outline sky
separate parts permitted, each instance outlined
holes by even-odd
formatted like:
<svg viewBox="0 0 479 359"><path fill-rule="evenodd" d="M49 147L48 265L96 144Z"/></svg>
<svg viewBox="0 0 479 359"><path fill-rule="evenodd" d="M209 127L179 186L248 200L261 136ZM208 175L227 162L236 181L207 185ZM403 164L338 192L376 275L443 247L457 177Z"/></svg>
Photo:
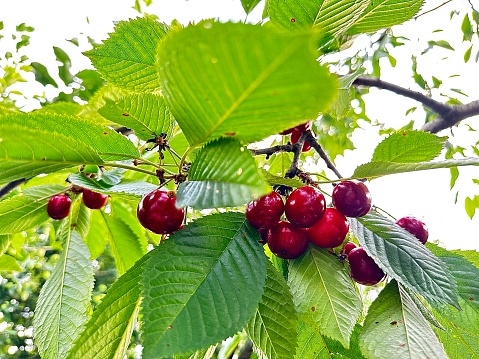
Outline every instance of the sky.
<svg viewBox="0 0 479 359"><path fill-rule="evenodd" d="M16 0L2 2L0 9L0 21L4 20L5 32L22 22L34 27L28 55L33 61L51 65L49 73L54 74L55 62L52 46L59 46L69 54L79 54L72 58L73 72L92 67L90 61L79 53L90 48L85 36L90 36L98 42L106 38L113 29L114 21L125 20L139 16L138 12L132 8L133 0L85 0L80 3L69 0ZM440 100L444 100L440 93L453 94L465 103L479 98L477 75L477 63L473 60L464 65L463 55L469 44L463 44L460 23L469 6L467 0L454 0L437 10L394 28L395 33L407 37L406 45L390 51L397 60L397 66L393 68L386 63L382 63L382 79L420 92L411 77L411 55L419 56L418 71L428 79L433 75L444 81L444 85L440 92L433 90L433 95ZM373 203L385 209L397 218L407 215L413 215L425 221L429 228L430 238L440 240L447 248L479 249L479 214L471 221L464 212L464 196L479 194L479 187L471 183L478 168L462 168L455 189L449 192L449 170L436 170L389 176L374 180L368 184L373 197ZM215 17L225 21L229 19L245 20L246 16L239 0L154 0L150 7L143 6L143 11L159 16L161 21L169 22L176 19L182 23ZM421 110L406 117L406 109L419 104L411 100L383 91L372 89L366 98L368 118L399 127L414 119L422 120ZM340 157L335 161L342 175L350 176L356 166L368 161L381 137L372 135L367 123L354 133L353 141L357 147L357 151L347 151L344 157ZM473 144L478 140L474 132L456 129L453 143L462 145ZM430 39L450 41L456 51L440 49L421 55ZM261 19L262 4L247 17L254 22ZM421 12L434 8L442 2L427 1ZM351 51L367 46L363 38L358 38ZM81 39L79 48L65 40L74 37ZM469 98L451 92L449 88L457 88L468 94ZM450 17L451 11L459 10L461 14ZM473 126L478 117L467 120ZM455 199L458 188L460 191L456 206ZM439 135L450 135L447 130Z"/></svg>

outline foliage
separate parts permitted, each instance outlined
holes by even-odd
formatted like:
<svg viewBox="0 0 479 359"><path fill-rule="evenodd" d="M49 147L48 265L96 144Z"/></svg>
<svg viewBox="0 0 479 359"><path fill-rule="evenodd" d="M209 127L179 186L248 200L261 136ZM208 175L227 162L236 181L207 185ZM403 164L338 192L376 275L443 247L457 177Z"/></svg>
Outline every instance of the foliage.
<svg viewBox="0 0 479 359"><path fill-rule="evenodd" d="M380 76L379 57L395 63L387 48L402 45L398 38L383 32L372 55L343 56L342 50L358 35L374 33L411 19L422 7L423 1L365 0L298 1L294 3L267 0L262 23L222 22L210 19L186 25L167 24L150 15L119 22L107 40L84 53L96 68L71 74L71 59L63 49L54 47L61 81L75 89L48 101L41 97L43 107L30 113L19 111L12 86L26 79L21 74L31 71L39 85L59 87L44 65L21 57L2 66L0 113L0 268L8 282L1 285L3 323L14 321L12 313L20 310L25 320L8 331L23 331L24 343L18 337L2 340L0 355L6 354L4 347L16 345L43 358L121 358L134 355L134 345L141 345L143 358L209 358L246 353L253 347L252 357L274 359L300 358L453 358L478 356L479 290L477 252L449 251L434 244L422 245L413 235L396 225L386 211L376 208L362 218L351 218L349 239L359 243L388 276L386 282L371 290L353 282L338 249L322 249L310 244L305 254L294 260L277 259L261 242L260 233L245 220L244 205L274 189L284 195L304 184L320 185L324 194L331 195L334 183L342 179L334 165L335 157L355 148L350 136L365 116L363 96L367 91L354 85L372 63L370 75ZM479 157L456 156L461 151L444 137L407 127L383 129L387 135L377 146L371 158L355 169L352 178L364 181L399 173L449 167L457 180L459 166L479 166ZM177 206L188 208L184 226L171 235L158 235L143 229L135 216L140 197L160 187L176 191ZM68 218L53 222L45 212L49 197L66 192L74 202ZM80 188L109 195L108 205L97 211L83 205ZM277 133L313 120L313 130L304 132L295 146ZM479 17L475 11L461 23L465 41L472 40ZM35 30L23 24L16 27L21 36L15 50L28 45L28 33ZM426 91L432 89L413 63L414 80ZM471 218L479 204L476 196L466 200L466 210ZM453 50L446 40L434 40L425 52L437 47ZM247 15L261 2L240 1ZM313 149L302 154L303 141L311 142ZM336 62L327 60L332 53L343 58ZM471 61L472 44L463 61ZM19 300L25 301L25 309L15 308ZM425 120L434 121L433 109ZM32 271L26 280L21 270ZM442 85L436 77L431 87Z"/></svg>

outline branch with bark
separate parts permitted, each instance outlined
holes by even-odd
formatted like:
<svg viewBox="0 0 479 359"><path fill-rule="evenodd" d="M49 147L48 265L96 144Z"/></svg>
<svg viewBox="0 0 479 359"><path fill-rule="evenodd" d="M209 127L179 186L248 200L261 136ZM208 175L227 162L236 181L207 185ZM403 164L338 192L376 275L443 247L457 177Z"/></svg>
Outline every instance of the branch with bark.
<svg viewBox="0 0 479 359"><path fill-rule="evenodd" d="M442 130L453 127L463 120L472 116L479 115L479 100L474 101L466 104L456 105L453 106L439 102L419 92L413 91L379 79L377 78L359 77L353 82L353 86L378 87L376 88L387 90L405 97L413 99L419 102L439 116L434 120L425 124L422 128L422 130L433 133L436 133Z"/></svg>

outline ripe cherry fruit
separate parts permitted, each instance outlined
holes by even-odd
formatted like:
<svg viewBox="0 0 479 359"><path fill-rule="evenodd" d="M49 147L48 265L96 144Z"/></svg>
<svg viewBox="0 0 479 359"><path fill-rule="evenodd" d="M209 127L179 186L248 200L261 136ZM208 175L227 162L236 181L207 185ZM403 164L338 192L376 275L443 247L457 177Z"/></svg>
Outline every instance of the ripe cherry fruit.
<svg viewBox="0 0 479 359"><path fill-rule="evenodd" d="M341 251L341 254L347 256L352 249L357 248L357 245L353 242L347 242L344 246Z"/></svg>
<svg viewBox="0 0 479 359"><path fill-rule="evenodd" d="M269 227L279 222L284 211L284 203L282 197L275 191L263 196L247 204L245 212L246 218L251 225L256 228Z"/></svg>
<svg viewBox="0 0 479 359"><path fill-rule="evenodd" d="M370 286L375 285L382 281L385 277L384 272L366 252L363 248L359 247L351 250L348 254L348 259L350 266L350 274L352 279L358 283Z"/></svg>
<svg viewBox="0 0 479 359"><path fill-rule="evenodd" d="M302 133L302 131L299 131L296 129L295 128L291 134L291 143L294 144L298 141ZM306 152L310 150L311 148L311 146L309 142L306 141L303 143L302 152Z"/></svg>
<svg viewBox="0 0 479 359"><path fill-rule="evenodd" d="M51 218L56 220L60 220L68 216L70 212L71 203L72 203L71 199L66 195L53 195L49 200L47 207L47 213Z"/></svg>
<svg viewBox="0 0 479 359"><path fill-rule="evenodd" d="M371 207L371 195L366 185L359 181L346 180L341 182L335 186L332 195L332 201L334 206L343 214L348 217L360 217L366 215L369 211Z"/></svg>
<svg viewBox="0 0 479 359"><path fill-rule="evenodd" d="M180 209L176 208L176 193L173 191L168 191L157 189L146 195L141 200L137 209L137 216L140 222L144 227L157 234L169 234L179 229L184 219L184 209Z"/></svg>
<svg viewBox="0 0 479 359"><path fill-rule="evenodd" d="M428 235L428 230L424 222L412 216L406 216L396 221L396 224L403 228L412 234L423 244L427 242L429 234Z"/></svg>
<svg viewBox="0 0 479 359"><path fill-rule="evenodd" d="M310 227L315 223L322 218L325 212L326 206L324 195L316 188L311 186L303 186L293 191L286 200L285 211L286 216L289 221L296 226L305 228Z"/></svg>
<svg viewBox="0 0 479 359"><path fill-rule="evenodd" d="M267 244L272 253L281 258L286 259L292 259L300 257L306 250L308 246L308 237L305 229L297 227L286 221L280 221L270 228L267 233Z"/></svg>
<svg viewBox="0 0 479 359"><path fill-rule="evenodd" d="M336 209L334 208L326 208L324 216L307 230L310 242L322 248L333 248L342 244L349 230L349 225L345 216Z"/></svg>
<svg viewBox="0 0 479 359"><path fill-rule="evenodd" d="M96 192L90 190L85 188L82 193L82 199L85 206L91 209L100 209L105 206L106 203L108 199L108 195L106 195Z"/></svg>
<svg viewBox="0 0 479 359"><path fill-rule="evenodd" d="M292 133L295 129L301 132L303 132L311 129L312 123L313 122L309 121L307 122L302 124L298 126L291 128L288 129L281 132L279 133L282 135L287 135Z"/></svg>

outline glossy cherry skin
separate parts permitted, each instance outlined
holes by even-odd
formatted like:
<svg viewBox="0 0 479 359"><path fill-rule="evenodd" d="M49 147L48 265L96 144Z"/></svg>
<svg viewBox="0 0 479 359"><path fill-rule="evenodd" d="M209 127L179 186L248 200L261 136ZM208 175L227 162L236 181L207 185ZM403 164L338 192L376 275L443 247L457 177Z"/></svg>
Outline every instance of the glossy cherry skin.
<svg viewBox="0 0 479 359"><path fill-rule="evenodd" d="M287 135L292 133L295 129L301 132L303 132L311 129L312 123L313 122L309 121L307 122L302 124L298 126L291 128L288 129L281 132L279 133L282 135Z"/></svg>
<svg viewBox="0 0 479 359"><path fill-rule="evenodd" d="M332 201L334 206L343 214L348 217L361 217L368 213L371 207L371 195L366 185L359 181L346 180L341 182L335 186L332 195Z"/></svg>
<svg viewBox="0 0 479 359"><path fill-rule="evenodd" d="M175 207L176 201L176 193L173 191L167 191L158 189L146 195L141 200L137 209L137 216L140 222L144 227L157 234L170 234L177 230L181 227L185 214L183 209L179 209Z"/></svg>
<svg viewBox="0 0 479 359"><path fill-rule="evenodd" d="M306 230L295 226L289 222L285 221L280 221L269 229L267 233L267 244L272 253L281 258L286 259L292 259L300 257L306 250L308 246L308 238Z"/></svg>
<svg viewBox="0 0 479 359"><path fill-rule="evenodd" d="M342 254L347 256L352 249L357 248L357 245L353 242L347 242L344 246L341 251L341 255Z"/></svg>
<svg viewBox="0 0 479 359"><path fill-rule="evenodd" d="M322 218L309 228L307 230L310 242L322 248L333 248L342 244L349 230L349 225L346 217L335 208L326 208L325 213Z"/></svg>
<svg viewBox="0 0 479 359"><path fill-rule="evenodd" d="M82 198L83 202L85 206L91 209L100 209L105 206L106 203L108 199L108 195L106 195L96 192L90 190L85 188L83 191Z"/></svg>
<svg viewBox="0 0 479 359"><path fill-rule="evenodd" d="M305 228L310 227L322 218L325 212L326 204L324 196L318 189L311 186L303 186L291 192L286 201L285 208L285 213L288 220L296 226Z"/></svg>
<svg viewBox="0 0 479 359"><path fill-rule="evenodd" d="M291 134L291 143L294 144L298 141L302 133L302 131L299 131L295 129ZM302 152L306 152L310 150L311 148L311 146L309 142L306 141L303 143Z"/></svg>
<svg viewBox="0 0 479 359"><path fill-rule="evenodd" d="M274 191L257 199L247 204L245 212L246 218L251 225L256 228L269 227L279 222L284 212L284 203L282 197L278 193Z"/></svg>
<svg viewBox="0 0 479 359"><path fill-rule="evenodd" d="M49 200L47 207L47 212L50 217L55 220L61 220L69 215L72 202L70 198L66 195L53 195Z"/></svg>
<svg viewBox="0 0 479 359"><path fill-rule="evenodd" d="M350 267L350 274L352 279L358 283L370 286L375 285L382 281L385 277L385 275L381 268L376 264L374 260L370 257L368 255L364 249L360 247L351 250L348 254L348 259Z"/></svg>
<svg viewBox="0 0 479 359"><path fill-rule="evenodd" d="M406 216L396 221L396 224L403 228L412 234L423 244L427 242L429 234L425 223L418 219L412 216Z"/></svg>

